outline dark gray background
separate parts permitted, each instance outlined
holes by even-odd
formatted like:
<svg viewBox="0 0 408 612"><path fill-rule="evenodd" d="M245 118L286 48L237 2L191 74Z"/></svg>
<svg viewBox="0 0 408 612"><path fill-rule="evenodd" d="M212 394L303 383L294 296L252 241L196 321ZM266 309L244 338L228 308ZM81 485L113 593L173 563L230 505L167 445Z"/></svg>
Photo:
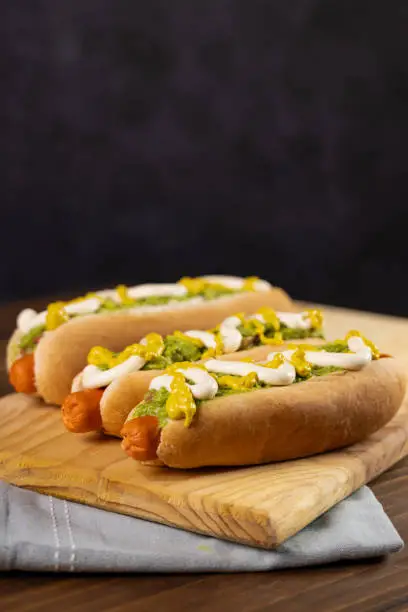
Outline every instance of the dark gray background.
<svg viewBox="0 0 408 612"><path fill-rule="evenodd" d="M22 0L0 4L0 136L1 147L0 300L152 280L171 281L183 275L221 272L261 276L283 286L297 298L408 315L407 278L407 206L408 5L407 1L352 0L69 0Z"/></svg>

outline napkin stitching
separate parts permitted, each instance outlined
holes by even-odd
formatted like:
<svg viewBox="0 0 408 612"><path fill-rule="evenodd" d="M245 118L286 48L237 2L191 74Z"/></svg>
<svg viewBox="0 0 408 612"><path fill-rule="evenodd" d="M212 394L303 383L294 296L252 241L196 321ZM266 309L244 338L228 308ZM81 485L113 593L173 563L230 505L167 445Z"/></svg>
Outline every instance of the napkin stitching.
<svg viewBox="0 0 408 612"><path fill-rule="evenodd" d="M54 571L59 571L60 565L60 541L56 516L53 500L51 496L48 496L49 502L49 506L52 523L55 544L54 561Z"/></svg>
<svg viewBox="0 0 408 612"><path fill-rule="evenodd" d="M68 532L70 543L71 550L70 561L70 571L73 572L75 571L76 553L76 547L74 539L73 534L71 523L71 519L68 505L66 500L64 500L64 512L67 525Z"/></svg>

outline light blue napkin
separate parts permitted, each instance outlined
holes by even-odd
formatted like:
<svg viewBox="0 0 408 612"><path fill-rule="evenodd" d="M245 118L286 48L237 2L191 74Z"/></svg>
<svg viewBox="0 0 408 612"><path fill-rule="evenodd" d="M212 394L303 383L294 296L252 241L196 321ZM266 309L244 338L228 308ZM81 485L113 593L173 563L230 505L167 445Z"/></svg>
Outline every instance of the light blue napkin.
<svg viewBox="0 0 408 612"><path fill-rule="evenodd" d="M191 533L139 519L121 515L35 493L0 482L0 570L14 570L74 572L218 572L261 571L326 563L346 559L377 557L398 551L403 547L403 542L372 492L366 486L360 489L273 551L262 550Z"/></svg>

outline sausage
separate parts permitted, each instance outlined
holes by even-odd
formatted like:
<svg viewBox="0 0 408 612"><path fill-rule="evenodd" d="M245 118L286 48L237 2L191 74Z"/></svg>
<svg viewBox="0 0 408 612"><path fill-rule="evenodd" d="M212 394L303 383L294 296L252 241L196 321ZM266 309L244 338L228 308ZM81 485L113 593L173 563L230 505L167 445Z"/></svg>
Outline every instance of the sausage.
<svg viewBox="0 0 408 612"><path fill-rule="evenodd" d="M69 394L65 399L61 407L62 413L62 418L65 426L70 432L77 433L85 433L102 429L102 422L100 410L100 402L105 389L87 389L77 392Z"/></svg>
<svg viewBox="0 0 408 612"><path fill-rule="evenodd" d="M149 461L157 458L157 451L160 441L160 431L158 418L154 416L142 416L126 422L121 431L123 439L121 444L122 448L130 457L139 461Z"/></svg>
<svg viewBox="0 0 408 612"><path fill-rule="evenodd" d="M9 382L14 387L15 391L28 394L32 394L36 392L36 387L34 373L34 354L27 354L15 360L9 371Z"/></svg>

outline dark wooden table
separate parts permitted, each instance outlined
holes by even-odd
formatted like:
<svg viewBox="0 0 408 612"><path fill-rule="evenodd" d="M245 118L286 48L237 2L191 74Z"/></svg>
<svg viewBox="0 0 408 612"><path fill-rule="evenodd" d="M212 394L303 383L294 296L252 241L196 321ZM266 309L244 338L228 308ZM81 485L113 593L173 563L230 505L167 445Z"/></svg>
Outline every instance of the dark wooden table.
<svg viewBox="0 0 408 612"><path fill-rule="evenodd" d="M17 612L55 610L130 612L173 610L180 612L208 610L212 612L282 610L288 612L311 610L315 607L321 612L336 612L346 610L378 612L408 612L408 548L383 560L336 564L306 569L278 571L269 573L165 575L93 575L39 574L23 572L0 573L0 610ZM403 539L408 543L408 459L404 459L370 485ZM0 307L0 349L3 355L7 339L14 326L15 316L25 304L14 303ZM0 365L0 395L9 392L4 363ZM45 307L47 299L31 304L39 309Z"/></svg>

